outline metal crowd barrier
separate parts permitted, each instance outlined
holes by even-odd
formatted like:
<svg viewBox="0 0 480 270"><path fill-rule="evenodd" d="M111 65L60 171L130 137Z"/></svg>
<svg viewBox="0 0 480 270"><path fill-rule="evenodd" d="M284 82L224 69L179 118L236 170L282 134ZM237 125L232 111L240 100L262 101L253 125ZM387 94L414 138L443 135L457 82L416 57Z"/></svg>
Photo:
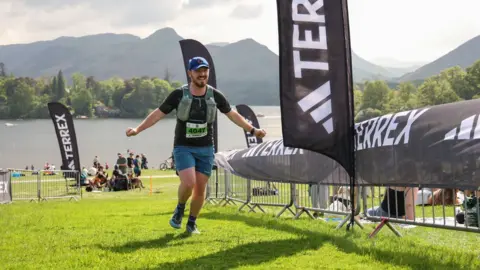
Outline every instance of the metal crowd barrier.
<svg viewBox="0 0 480 270"><path fill-rule="evenodd" d="M251 211L255 211L249 204L252 197L250 192L251 188L251 182L246 179L232 174L228 172L224 171L224 178L226 189L226 200L225 204L231 204L236 205L236 202L241 203L239 210L240 212L244 207L248 207Z"/></svg>
<svg viewBox="0 0 480 270"><path fill-rule="evenodd" d="M224 179L225 177L225 171L221 168L216 167L211 175L214 176L210 178L207 184L206 193L206 197L205 202L208 203L215 204L219 204L226 200L226 189L225 187L226 183Z"/></svg>
<svg viewBox="0 0 480 270"><path fill-rule="evenodd" d="M239 212L245 207L249 208L249 212L253 212L257 209L266 214L266 208L281 208L274 216L279 217L288 210L297 220L302 213L306 213L312 218L314 218L309 211L327 213L335 215L345 216L340 227L347 222L350 217L351 210L346 207L338 207L339 203L346 203L346 200L336 196L321 196L318 192L309 190L309 185L269 181L262 181L247 179L234 175L229 172L219 168L218 174L215 179L218 179L218 184L214 181L208 181L207 188L206 201L210 202L220 200L225 200L224 206L228 204L236 205L236 202L240 203ZM322 185L327 191L330 187ZM219 190L215 190L218 185ZM329 204L326 200L331 200ZM323 200L320 207L319 203ZM333 208L330 204L333 203ZM357 221L360 226L363 226Z"/></svg>
<svg viewBox="0 0 480 270"><path fill-rule="evenodd" d="M257 207L261 212L266 213L265 209L262 207L281 207L281 209L277 214L276 212L276 217L279 217L287 210L293 215L295 216L295 212L291 208L294 204L293 199L294 201L293 193L294 185L289 183L260 181L256 180L246 180L250 182L249 187L249 191L251 198L250 205L252 205L251 211L254 211Z"/></svg>
<svg viewBox="0 0 480 270"><path fill-rule="evenodd" d="M341 185L340 183L337 185L333 185L315 184L311 185L303 184L295 184L295 204L296 212L295 219L298 219L305 212L311 219L317 219L320 215L324 215L323 220L328 221L340 221L337 227L338 230L345 225L351 218L352 209L351 211L352 204L350 197L350 187L347 185ZM363 229L363 226L358 216L360 212L359 204L360 200L360 196L358 196L358 188L355 189L356 209L356 214L354 218L356 224ZM312 216L311 212L315 213Z"/></svg>
<svg viewBox="0 0 480 270"><path fill-rule="evenodd" d="M397 187L382 186L384 187L375 186L376 188L371 196L362 193L364 210L363 215L366 220L379 223L369 237L373 237L386 225L396 236L401 236L401 233L393 227L391 223L446 229L471 232L480 232L479 224L480 216L479 198L480 192L466 189L425 187L419 188L415 186Z"/></svg>
<svg viewBox="0 0 480 270"><path fill-rule="evenodd" d="M11 180L12 200L19 200L40 201L58 198L67 198L77 200L82 197L82 190L80 184L80 174L78 171L60 170L38 170L40 171L25 170L9 169L9 173Z"/></svg>
<svg viewBox="0 0 480 270"><path fill-rule="evenodd" d="M408 187L382 187L365 184L356 186L354 191L356 204L354 220L359 227L363 229L365 223L379 223L368 237L373 237L385 226L391 229L398 237L402 234L391 224L399 224L403 226L411 225L480 233L480 191L463 189L426 187L419 188L414 186ZM339 221L337 229L341 228L351 217L350 188L341 176L331 176L335 179L340 179L336 183L331 179L323 183L312 185L262 181L247 179L234 175L227 171L220 169L217 177L219 190L215 192L215 182L208 182L207 199L226 201L223 205L241 203L239 211L245 207L249 208L249 212L253 212L257 209L266 214L264 207L277 207L282 209L275 214L278 218L287 210L294 215L294 219L298 219L304 212L314 220L322 213L326 221ZM404 190L419 190L416 194L412 195Z"/></svg>
<svg viewBox="0 0 480 270"><path fill-rule="evenodd" d="M10 173L7 171L0 169L0 204L2 204L11 203L12 199L11 192L11 184Z"/></svg>

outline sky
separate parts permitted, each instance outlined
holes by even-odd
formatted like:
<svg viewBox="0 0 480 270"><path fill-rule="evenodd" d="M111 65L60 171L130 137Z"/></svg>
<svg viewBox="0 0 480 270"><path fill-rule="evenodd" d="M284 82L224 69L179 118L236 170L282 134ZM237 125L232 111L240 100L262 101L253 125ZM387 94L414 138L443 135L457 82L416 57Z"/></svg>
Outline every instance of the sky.
<svg viewBox="0 0 480 270"><path fill-rule="evenodd" d="M278 42L276 0L0 0L0 45L23 43L54 39L61 36L79 36L103 33L128 33L144 38L161 28L172 26L181 37L196 39L205 44L213 42L235 42L242 39L251 38L265 45L278 54ZM378 63L387 59L411 63L426 63L432 61L454 49L463 43L480 34L480 22L477 18L480 7L480 0L349 0L349 15L352 50L366 60Z"/></svg>

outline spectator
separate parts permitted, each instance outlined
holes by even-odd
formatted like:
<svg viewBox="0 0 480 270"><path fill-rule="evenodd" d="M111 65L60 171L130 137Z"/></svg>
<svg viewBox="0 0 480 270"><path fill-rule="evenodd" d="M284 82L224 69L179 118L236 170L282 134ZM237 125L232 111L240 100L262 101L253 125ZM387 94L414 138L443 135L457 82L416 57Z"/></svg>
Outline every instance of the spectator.
<svg viewBox="0 0 480 270"><path fill-rule="evenodd" d="M133 170L135 175L137 176L135 177L140 177L141 175L141 166L142 164L141 159L139 155L136 155L135 159L133 160L134 166Z"/></svg>
<svg viewBox="0 0 480 270"><path fill-rule="evenodd" d="M134 154L135 153L131 152L130 151L129 156L127 159L127 174L133 174L133 169L134 165L133 160L134 162Z"/></svg>
<svg viewBox="0 0 480 270"><path fill-rule="evenodd" d="M411 188L393 187L389 187L386 191L383 199L380 206L373 207L367 210L367 214L370 216L376 216L398 218L405 218L409 220L414 220L414 211L415 199L417 196L418 188Z"/></svg>
<svg viewBox="0 0 480 270"><path fill-rule="evenodd" d="M148 169L147 163L148 163L147 161L147 157L143 154L141 154L141 169Z"/></svg>
<svg viewBox="0 0 480 270"><path fill-rule="evenodd" d="M127 174L127 159L120 153L117 154L118 158L116 164L118 167L122 174Z"/></svg>
<svg viewBox="0 0 480 270"><path fill-rule="evenodd" d="M97 168L98 170L98 166L101 165L99 163L98 156L95 156L94 160L93 161L93 167Z"/></svg>

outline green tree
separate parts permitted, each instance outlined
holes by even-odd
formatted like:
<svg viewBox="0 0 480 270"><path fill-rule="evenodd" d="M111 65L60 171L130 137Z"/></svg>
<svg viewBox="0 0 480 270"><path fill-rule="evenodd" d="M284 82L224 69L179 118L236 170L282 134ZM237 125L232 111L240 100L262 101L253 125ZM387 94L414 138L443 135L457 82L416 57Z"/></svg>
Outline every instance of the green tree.
<svg viewBox="0 0 480 270"><path fill-rule="evenodd" d="M60 100L65 97L66 93L66 88L65 81L62 70L61 69L58 73L56 83L56 91L54 92L56 96L56 100Z"/></svg>
<svg viewBox="0 0 480 270"><path fill-rule="evenodd" d="M417 91L417 90L413 84L409 82L400 83L398 86L399 99L403 102L406 103L410 101L412 97Z"/></svg>
<svg viewBox="0 0 480 270"><path fill-rule="evenodd" d="M30 86L24 81L19 81L14 92L12 96L8 98L9 116L14 119L18 118L22 118L28 115L28 114L32 109L35 95L34 94L34 89Z"/></svg>
<svg viewBox="0 0 480 270"><path fill-rule="evenodd" d="M79 73L76 73L72 74L72 86L70 92L71 95L75 95L75 94L87 89L86 82L86 77L83 75Z"/></svg>
<svg viewBox="0 0 480 270"><path fill-rule="evenodd" d="M57 97L58 91L58 87L57 78L55 75L52 80L51 87L51 91L48 93L46 93L51 95L51 100L56 101L58 101Z"/></svg>
<svg viewBox="0 0 480 270"><path fill-rule="evenodd" d="M411 83L407 82L408 83L401 83L397 85L397 90L391 90L390 92L388 106L388 111L384 111L384 113L391 112L398 112L403 111L410 110L416 107L416 98L415 94L417 90L416 90L415 86Z"/></svg>
<svg viewBox="0 0 480 270"><path fill-rule="evenodd" d="M7 75L5 64L2 62L0 62L0 77L6 77Z"/></svg>
<svg viewBox="0 0 480 270"><path fill-rule="evenodd" d="M7 78L3 81L4 91L6 96L9 97L13 96L18 85L19 80L18 78L10 77L8 78Z"/></svg>
<svg viewBox="0 0 480 270"><path fill-rule="evenodd" d="M465 79L466 83L470 88L471 93L470 93L472 97L475 95L480 94L480 60L478 60L471 66L466 68L466 74Z"/></svg>
<svg viewBox="0 0 480 270"><path fill-rule="evenodd" d="M357 89L355 89L354 92L354 112L355 116L360 110L362 105L363 96L363 92L361 90Z"/></svg>
<svg viewBox="0 0 480 270"><path fill-rule="evenodd" d="M364 110L361 110L357 115L354 122L360 122L376 117L383 115L381 111L377 109L368 108Z"/></svg>
<svg viewBox="0 0 480 270"><path fill-rule="evenodd" d="M0 90L0 119L4 119L8 118L9 114L8 107L8 97L7 99L6 95L2 94ZM1 87L0 89L1 91Z"/></svg>
<svg viewBox="0 0 480 270"><path fill-rule="evenodd" d="M28 117L33 118L48 118L49 114L47 105L51 98L51 96L47 95L43 95L39 96L34 99L32 105L32 110L29 112Z"/></svg>
<svg viewBox="0 0 480 270"><path fill-rule="evenodd" d="M427 106L436 105L453 102L461 100L451 87L450 83L447 81L438 77L428 78L419 88L418 91L418 105L422 107Z"/></svg>
<svg viewBox="0 0 480 270"><path fill-rule="evenodd" d="M444 70L437 76L435 76L432 78L448 81L452 89L459 97L463 99L467 99L467 100L472 98L474 94L473 90L470 86L466 80L467 73L459 66L455 66Z"/></svg>
<svg viewBox="0 0 480 270"><path fill-rule="evenodd" d="M390 90L386 82L382 81L370 81L365 84L365 89L363 93L363 104L362 109L370 108L376 110L378 110L382 112L386 110L389 99L389 94Z"/></svg>
<svg viewBox="0 0 480 270"><path fill-rule="evenodd" d="M86 89L81 89L74 93L71 97L71 105L76 115L82 115L90 117L93 115L93 97L90 91Z"/></svg>
<svg viewBox="0 0 480 270"><path fill-rule="evenodd" d="M180 88L183 84L184 86L184 83L177 81L173 81L172 83L171 81L172 91L175 89Z"/></svg>
<svg viewBox="0 0 480 270"><path fill-rule="evenodd" d="M158 107L172 90L173 92L173 87L165 80L161 80L157 78L153 80L154 89L153 90L154 102Z"/></svg>

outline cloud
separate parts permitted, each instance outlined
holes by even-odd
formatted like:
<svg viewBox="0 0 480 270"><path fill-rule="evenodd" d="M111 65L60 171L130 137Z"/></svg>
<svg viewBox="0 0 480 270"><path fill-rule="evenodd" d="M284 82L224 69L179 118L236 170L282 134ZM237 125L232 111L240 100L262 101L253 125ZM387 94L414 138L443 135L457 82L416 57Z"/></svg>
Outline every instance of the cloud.
<svg viewBox="0 0 480 270"><path fill-rule="evenodd" d="M254 5L250 5L240 4L235 7L232 11L230 15L234 18L245 19L251 19L255 18L260 17L263 11L263 6L260 4Z"/></svg>
<svg viewBox="0 0 480 270"><path fill-rule="evenodd" d="M225 5L232 4L230 3L237 1L241 1L239 0L188 0L184 2L183 7L188 8L206 8L214 6Z"/></svg>
<svg viewBox="0 0 480 270"><path fill-rule="evenodd" d="M141 28L149 27L148 31L153 31L166 25L168 21L172 20L182 15L182 1L136 0L138 1L93 0L0 0L0 41L8 43L20 43L48 39L53 39L59 36L75 36L111 32L127 32Z"/></svg>
<svg viewBox="0 0 480 270"><path fill-rule="evenodd" d="M0 45L24 43L46 40L52 40L62 36L68 36L75 37L105 33L131 34L144 38L165 27L171 27L181 36L185 38L194 38L204 43L217 42L227 42L232 43L242 39L251 38L274 49L278 46L276 26L276 1L240 0L125 0L120 1L114 0L0 0ZM198 21L192 21L193 16Z"/></svg>
<svg viewBox="0 0 480 270"><path fill-rule="evenodd" d="M273 52L278 52L278 30L276 8L276 0L264 0L0 0L0 45L31 42L55 39L61 36L80 36L104 33L127 33L146 38L160 28L170 27L183 37L194 38L204 43L215 42L235 42L242 39L251 38L269 47ZM431 61L480 33L480 22L477 15L480 5L480 0L461 0L453 7L450 0L405 0L401 1L369 0L349 0L349 15L352 45L356 53L368 60L377 57L392 57L406 61ZM430 12L433 6L436 12ZM410 19L405 20L405 13Z"/></svg>
<svg viewBox="0 0 480 270"><path fill-rule="evenodd" d="M129 27L152 23L164 22L179 16L182 5L181 1L138 0L135 4L130 1L104 0L99 1L93 0L43 0L39 1L35 0L21 0L14 1L12 10L16 10L17 18L25 15L29 17L28 21L37 24L36 28L41 28L44 24L49 30L49 26L57 21L63 22L62 12L73 13L70 22L82 24L82 19L87 20L108 21L112 26Z"/></svg>

